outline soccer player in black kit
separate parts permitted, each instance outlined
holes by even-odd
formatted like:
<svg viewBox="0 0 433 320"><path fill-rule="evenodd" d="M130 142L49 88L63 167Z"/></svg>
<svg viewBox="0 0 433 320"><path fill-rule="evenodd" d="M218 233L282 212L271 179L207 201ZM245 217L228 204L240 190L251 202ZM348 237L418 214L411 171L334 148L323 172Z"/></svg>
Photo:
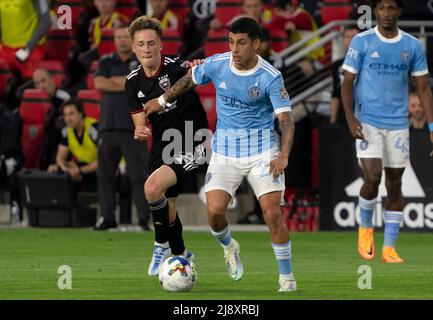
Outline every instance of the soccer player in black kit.
<svg viewBox="0 0 433 320"><path fill-rule="evenodd" d="M155 240L152 259L148 271L149 276L157 276L164 260L170 255L182 255L193 261L195 257L185 249L182 233L182 225L175 207L177 197L181 191L185 177L205 163L206 153L201 141L195 141L188 147L195 138L185 135L185 127L192 123L194 133L201 129L207 130L208 126L206 114L197 94L192 90L180 96L173 103L166 103L163 111L146 116L142 108L147 101L160 96L174 83L189 71L189 63L180 61L178 57L165 56L161 55L162 45L162 32L161 25L157 20L142 16L131 23L129 31L133 41L132 48L140 63L139 67L132 71L127 77L125 86L131 112L135 127L134 138L140 140L148 139L152 134L152 148L150 160L150 175L146 181L144 186L146 198L151 209L155 231ZM173 141L163 141L164 131L175 128L182 136L182 146L175 145L173 151L166 153L173 145ZM152 125L152 131L148 127L148 121Z"/></svg>

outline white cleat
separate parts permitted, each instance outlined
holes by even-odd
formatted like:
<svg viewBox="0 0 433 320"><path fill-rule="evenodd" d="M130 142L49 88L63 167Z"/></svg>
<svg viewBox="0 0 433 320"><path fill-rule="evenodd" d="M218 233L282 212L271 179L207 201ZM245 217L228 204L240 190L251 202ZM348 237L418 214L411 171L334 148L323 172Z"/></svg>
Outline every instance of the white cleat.
<svg viewBox="0 0 433 320"><path fill-rule="evenodd" d="M149 266L148 273L149 276L158 276L161 269L162 265L167 258L171 255L171 251L169 247L165 248L159 245L160 244L155 244L154 247L153 251L152 260Z"/></svg>
<svg viewBox="0 0 433 320"><path fill-rule="evenodd" d="M241 263L239 254L240 252L240 248L238 243L236 240L232 239L230 245L225 248L224 249L224 257L226 261L227 269L231 278L236 281L242 280L241 279L243 275L243 268L242 263Z"/></svg>
<svg viewBox="0 0 433 320"><path fill-rule="evenodd" d="M296 291L297 287L296 282L292 274L290 276L282 277L280 275L279 282L280 287L278 291L279 292L289 292Z"/></svg>

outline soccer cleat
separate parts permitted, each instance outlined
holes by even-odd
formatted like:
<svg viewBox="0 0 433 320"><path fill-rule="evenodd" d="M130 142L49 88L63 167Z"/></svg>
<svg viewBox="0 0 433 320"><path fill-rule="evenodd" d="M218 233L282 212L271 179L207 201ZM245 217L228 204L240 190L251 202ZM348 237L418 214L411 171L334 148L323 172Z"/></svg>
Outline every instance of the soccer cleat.
<svg viewBox="0 0 433 320"><path fill-rule="evenodd" d="M171 253L170 247L166 248L165 248L157 244L154 245L152 260L149 266L148 273L149 276L158 276L163 263L168 257Z"/></svg>
<svg viewBox="0 0 433 320"><path fill-rule="evenodd" d="M381 261L385 263L403 263L404 261L405 260L401 259L395 250L396 249L392 246L387 246L382 249L382 254Z"/></svg>
<svg viewBox="0 0 433 320"><path fill-rule="evenodd" d="M189 262L195 262L195 258L194 254L188 251L185 252L187 252L184 256L188 261Z"/></svg>
<svg viewBox="0 0 433 320"><path fill-rule="evenodd" d="M367 228L359 227L358 234L358 252L363 259L367 260L371 260L373 259L375 254L374 241L374 228Z"/></svg>
<svg viewBox="0 0 433 320"><path fill-rule="evenodd" d="M224 257L226 261L227 269L231 278L236 281L240 280L242 278L243 274L243 267L239 257L240 249L238 242L236 240L232 239L230 245L224 248Z"/></svg>
<svg viewBox="0 0 433 320"><path fill-rule="evenodd" d="M117 228L117 224L116 221L112 220L108 220L102 217L101 217L94 228L94 230L99 231L105 231L110 229Z"/></svg>
<svg viewBox="0 0 433 320"><path fill-rule="evenodd" d="M278 292L287 292L296 291L297 287L296 282L292 274L289 276L280 276L279 281L280 288L279 288Z"/></svg>

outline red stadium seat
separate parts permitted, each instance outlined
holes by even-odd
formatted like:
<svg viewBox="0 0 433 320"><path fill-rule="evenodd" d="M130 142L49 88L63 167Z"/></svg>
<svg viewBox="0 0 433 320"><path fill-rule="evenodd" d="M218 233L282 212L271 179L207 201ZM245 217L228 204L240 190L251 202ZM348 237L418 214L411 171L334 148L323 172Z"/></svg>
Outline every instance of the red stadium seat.
<svg viewBox="0 0 433 320"><path fill-rule="evenodd" d="M288 36L286 32L286 31L283 30L269 29L269 32L271 40L271 46L273 51L278 52L282 51L283 50L289 46Z"/></svg>
<svg viewBox="0 0 433 320"><path fill-rule="evenodd" d="M52 106L48 94L44 91L37 89L28 89L24 91L22 102L19 108L22 121L22 137L21 139L24 157L24 166L27 168L39 169L39 163L43 140L45 115Z"/></svg>
<svg viewBox="0 0 433 320"><path fill-rule="evenodd" d="M94 89L94 76L98 67L99 62L100 61L96 60L92 62L90 70L86 80L87 85L87 89Z"/></svg>
<svg viewBox="0 0 433 320"><path fill-rule="evenodd" d="M116 6L116 11L125 15L131 19L132 19L138 10L136 0L118 0Z"/></svg>
<svg viewBox="0 0 433 320"><path fill-rule="evenodd" d="M169 9L171 10L179 16L179 17L184 18L185 18L190 11L191 9L189 5L189 0L170 0L169 3Z"/></svg>
<svg viewBox="0 0 433 320"><path fill-rule="evenodd" d="M216 103L215 88L211 83L203 86L197 86L196 91L200 98L202 104L206 112L207 118L209 125L209 129L213 132L215 131L217 118L216 111Z"/></svg>
<svg viewBox="0 0 433 320"><path fill-rule="evenodd" d="M168 55L177 55L179 52L179 50L182 45L182 41L180 33L177 30L173 29L165 29L163 32L163 46L162 53Z"/></svg>
<svg viewBox="0 0 433 320"><path fill-rule="evenodd" d="M321 8L320 9L320 14L324 25L325 24L337 20L348 20L349 16L353 9L352 1L348 0L324 0Z"/></svg>
<svg viewBox="0 0 433 320"><path fill-rule="evenodd" d="M68 55L76 44L73 30L49 30L46 43L46 51L47 59L52 60L58 60L62 61L65 66L68 59Z"/></svg>
<svg viewBox="0 0 433 320"><path fill-rule="evenodd" d="M41 68L48 70L54 79L57 87L61 87L66 77L65 75L64 66L61 60L44 60L39 62L38 66Z"/></svg>
<svg viewBox="0 0 433 320"><path fill-rule="evenodd" d="M78 21L78 19L80 15L84 10L83 1L81 0L64 0L60 3L58 2L55 8L56 15L58 15L57 11L58 7L62 5L66 5L70 7L72 12L72 23L73 27Z"/></svg>
<svg viewBox="0 0 433 320"><path fill-rule="evenodd" d="M78 99L83 102L83 106L86 116L96 119L99 119L100 113L100 106L102 98L102 95L100 91L96 90L79 90L77 96Z"/></svg>
<svg viewBox="0 0 433 320"><path fill-rule="evenodd" d="M0 60L0 98L4 98L6 94L6 89L13 77L13 74L8 64L4 60Z"/></svg>
<svg viewBox="0 0 433 320"><path fill-rule="evenodd" d="M242 5L242 1L240 0L217 0L215 14L215 18L216 18L221 21L224 25L228 23L234 17L243 13Z"/></svg>
<svg viewBox="0 0 433 320"><path fill-rule="evenodd" d="M114 52L116 50L114 42L113 31L113 29L103 29L102 32L101 41L98 48L99 55L102 56L102 55Z"/></svg>
<svg viewBox="0 0 433 320"><path fill-rule="evenodd" d="M207 57L217 53L223 53L229 51L228 40L228 31L227 29L223 29L221 30L209 30L204 46L205 56Z"/></svg>

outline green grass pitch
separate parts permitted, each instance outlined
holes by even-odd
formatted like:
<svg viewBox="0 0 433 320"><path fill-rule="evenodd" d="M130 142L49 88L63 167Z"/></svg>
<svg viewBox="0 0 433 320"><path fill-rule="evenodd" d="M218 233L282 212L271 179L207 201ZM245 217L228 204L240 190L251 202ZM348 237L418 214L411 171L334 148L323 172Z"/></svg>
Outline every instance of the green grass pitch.
<svg viewBox="0 0 433 320"><path fill-rule="evenodd" d="M384 234L378 232L375 236L377 255L374 261L366 262L359 257L356 250L356 232L292 233L293 266L298 285L298 291L293 293L278 293L278 273L276 261L271 248L268 234L264 232L233 232L233 236L238 240L241 246L241 256L245 271L244 278L238 282L231 281L226 271L221 248L208 232L185 232L186 245L197 257L198 281L192 291L187 293L166 293L155 278L147 276L147 269L150 259L154 233L118 232L96 232L86 229L22 229L2 228L0 232L0 299L135 299L184 300L206 299L210 300L251 299L396 299L433 299L433 249L433 233L400 233L398 252L407 262L398 266L380 263L380 250ZM57 283L60 276L57 272L60 265L69 265L72 270L72 290L58 290ZM357 272L360 265L369 265L372 271L372 290L362 290L358 289L358 280L362 275Z"/></svg>

